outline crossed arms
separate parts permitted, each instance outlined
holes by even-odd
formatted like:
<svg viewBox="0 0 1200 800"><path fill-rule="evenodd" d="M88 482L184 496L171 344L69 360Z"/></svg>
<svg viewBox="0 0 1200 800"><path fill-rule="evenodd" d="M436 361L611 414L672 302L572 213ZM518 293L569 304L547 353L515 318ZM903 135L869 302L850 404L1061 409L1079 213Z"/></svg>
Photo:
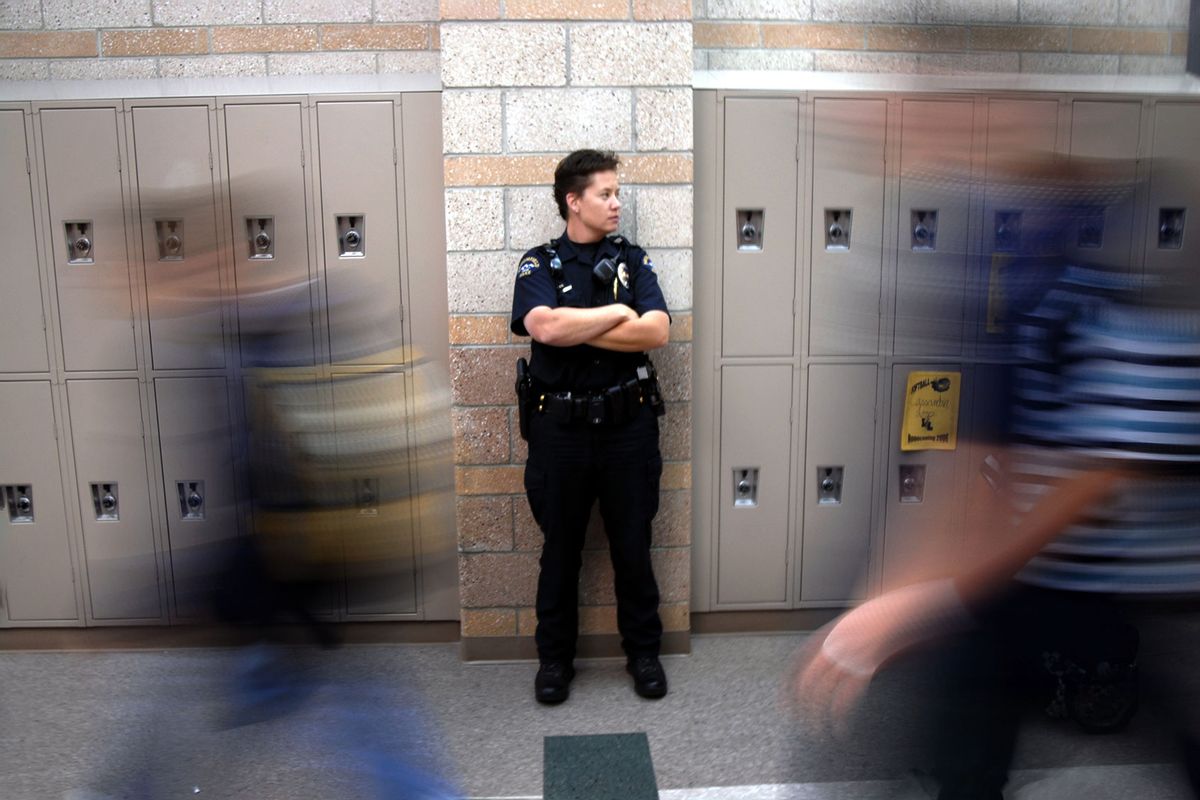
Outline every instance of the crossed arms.
<svg viewBox="0 0 1200 800"><path fill-rule="evenodd" d="M595 308L587 308L536 306L525 315L524 324L532 338L545 345L567 347L584 344L603 349L621 352L639 352L659 348L667 343L669 335L669 316L661 310L650 310L640 316L629 305L615 303Z"/></svg>

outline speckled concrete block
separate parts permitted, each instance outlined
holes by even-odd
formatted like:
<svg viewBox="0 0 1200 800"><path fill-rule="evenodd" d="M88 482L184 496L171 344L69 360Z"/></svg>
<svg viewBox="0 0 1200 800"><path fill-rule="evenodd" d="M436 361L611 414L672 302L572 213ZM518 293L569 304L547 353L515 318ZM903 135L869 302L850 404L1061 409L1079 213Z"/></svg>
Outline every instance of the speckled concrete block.
<svg viewBox="0 0 1200 800"><path fill-rule="evenodd" d="M659 420L660 428L660 448L664 459L679 461L691 459L691 426L690 403L672 403L668 408L668 413Z"/></svg>
<svg viewBox="0 0 1200 800"><path fill-rule="evenodd" d="M660 602L665 603L687 602L690 596L690 548L666 548L652 551L652 558L656 580L660 588Z"/></svg>
<svg viewBox="0 0 1200 800"><path fill-rule="evenodd" d="M1189 0L1124 0L1121 5L1119 24L1141 26L1163 26L1175 28L1187 28L1189 21Z"/></svg>
<svg viewBox="0 0 1200 800"><path fill-rule="evenodd" d="M6 0L0 7L0 30L38 29L42 27L42 20L41 3L37 0Z"/></svg>
<svg viewBox="0 0 1200 800"><path fill-rule="evenodd" d="M101 32L101 53L105 56L129 57L144 56L198 55L208 53L208 32L205 28L159 28L147 30L118 30Z"/></svg>
<svg viewBox="0 0 1200 800"><path fill-rule="evenodd" d="M866 53L842 52L822 52L814 54L814 69L818 71L883 73L898 72L916 72L918 59L916 54Z"/></svg>
<svg viewBox="0 0 1200 800"><path fill-rule="evenodd" d="M284 23L315 22L366 22L371 20L371 0L264 0L263 5L264 22L268 24Z"/></svg>
<svg viewBox="0 0 1200 800"><path fill-rule="evenodd" d="M637 229L640 245L646 248L675 248L692 246L692 224L693 192L691 187L669 187L647 186L639 189L637 216Z"/></svg>
<svg viewBox="0 0 1200 800"><path fill-rule="evenodd" d="M437 21L440 15L438 0L374 0L374 20L380 22L403 21Z"/></svg>
<svg viewBox="0 0 1200 800"><path fill-rule="evenodd" d="M463 609L461 621L461 633L465 637L513 636L517 633L516 609L491 608L489 609Z"/></svg>
<svg viewBox="0 0 1200 800"><path fill-rule="evenodd" d="M945 51L955 52L966 50L967 30L964 26L940 25L878 25L867 27L867 49L887 51L909 51L923 53Z"/></svg>
<svg viewBox="0 0 1200 800"><path fill-rule="evenodd" d="M513 283L520 254L506 251L489 252L447 252L447 268L449 307L451 313L507 313L511 312Z"/></svg>
<svg viewBox="0 0 1200 800"><path fill-rule="evenodd" d="M1091 55L1048 53L1022 53L1020 62L1021 72L1028 73L1069 74L1118 74L1120 58L1114 55Z"/></svg>
<svg viewBox="0 0 1200 800"><path fill-rule="evenodd" d="M581 147L622 151L631 149L633 139L631 115L632 93L626 89L530 89L505 92L505 151L513 153L526 152L568 152Z"/></svg>
<svg viewBox="0 0 1200 800"><path fill-rule="evenodd" d="M781 20L805 20L811 18L811 0L706 0L706 7L702 10L697 6L695 13L695 19L742 19Z"/></svg>
<svg viewBox="0 0 1200 800"><path fill-rule="evenodd" d="M507 346L453 348L450 354L450 368L453 385L453 402L457 405L467 405L488 406L515 403L514 377L515 363L525 352L520 348Z"/></svg>
<svg viewBox="0 0 1200 800"><path fill-rule="evenodd" d="M497 466L460 466L455 468L455 491L460 496L467 496L515 494L523 491L523 477L521 468L507 465Z"/></svg>
<svg viewBox="0 0 1200 800"><path fill-rule="evenodd" d="M653 525L652 545L656 547L685 546L690 543L692 497L689 491L667 491L661 493L659 511L654 520ZM668 417L676 410L677 406L673 404L668 410ZM687 421L690 425L690 416Z"/></svg>
<svg viewBox="0 0 1200 800"><path fill-rule="evenodd" d="M571 62L571 83L575 85L607 85L690 86L692 71L692 43L690 23L631 24L592 24L573 27L570 32Z"/></svg>
<svg viewBox="0 0 1200 800"><path fill-rule="evenodd" d="M976 22L995 23L1016 21L1019 16L1019 0L953 0L917 0L916 5L917 21L923 23L957 23Z"/></svg>
<svg viewBox="0 0 1200 800"><path fill-rule="evenodd" d="M510 450L508 438L508 415L506 407L479 407L475 408L454 408L452 414L454 429L454 454L456 463L478 465L507 463Z"/></svg>
<svg viewBox="0 0 1200 800"><path fill-rule="evenodd" d="M685 88L672 89L640 89L636 91L635 114L637 149L642 152L660 150L672 150L691 151L693 141L692 124L693 120L692 101L692 90Z"/></svg>
<svg viewBox="0 0 1200 800"><path fill-rule="evenodd" d="M229 25L262 24L262 0L153 0L153 11L155 24L168 26L185 25Z"/></svg>
<svg viewBox="0 0 1200 800"><path fill-rule="evenodd" d="M450 89L442 93L443 153L465 153L500 152L502 133L501 92L497 90L458 90Z"/></svg>
<svg viewBox="0 0 1200 800"><path fill-rule="evenodd" d="M561 86L566 84L566 28L558 24L528 23L486 24L464 23L443 23L441 31L441 48L444 55L442 79L446 87L516 86L520 87Z"/></svg>
<svg viewBox="0 0 1200 800"><path fill-rule="evenodd" d="M820 21L916 22L916 0L813 0L812 19Z"/></svg>
<svg viewBox="0 0 1200 800"><path fill-rule="evenodd" d="M692 305L693 266L692 251L687 249L681 250L667 250L655 248L648 251L669 309L673 311L691 309Z"/></svg>
<svg viewBox="0 0 1200 800"><path fill-rule="evenodd" d="M462 605L467 608L474 608L494 606L532 606L535 600L538 569L537 557L530 553L483 553L463 555L460 559L460 588Z"/></svg>
<svg viewBox="0 0 1200 800"><path fill-rule="evenodd" d="M525 495L513 496L514 528L514 546L517 551L540 552L544 541L544 535L534 519Z"/></svg>
<svg viewBox="0 0 1200 800"><path fill-rule="evenodd" d="M391 74L440 74L441 54L437 51L402 51L400 52L382 52L378 54L378 68L380 73Z"/></svg>
<svg viewBox="0 0 1200 800"><path fill-rule="evenodd" d="M507 206L507 226L510 250L523 251L562 233L565 223L559 214L550 186L540 187L516 188L507 190L508 199Z"/></svg>
<svg viewBox="0 0 1200 800"><path fill-rule="evenodd" d="M98 55L97 36L93 31L23 31L19 32L0 32L0 58L25 58L46 57L51 58L94 57Z"/></svg>
<svg viewBox="0 0 1200 800"><path fill-rule="evenodd" d="M1118 19L1119 0L1074 0L1068 3L1061 0L1021 0L1020 21L1032 23L1054 24L1117 25Z"/></svg>
<svg viewBox="0 0 1200 800"><path fill-rule="evenodd" d="M211 45L213 53L240 53L303 52L319 50L319 27L312 25L270 26L225 26L213 28L211 32Z"/></svg>
<svg viewBox="0 0 1200 800"><path fill-rule="evenodd" d="M692 387L692 348L689 342L671 342L666 346L655 351L653 358L657 368L661 391L664 399L667 403L691 401ZM664 488L670 488L664 472Z"/></svg>
<svg viewBox="0 0 1200 800"><path fill-rule="evenodd" d="M999 50L1008 51L1065 53L1070 49L1071 37L1071 28L1063 26L1020 25L990 25L986 26L973 26L970 30L970 45L972 50L978 51Z"/></svg>
<svg viewBox="0 0 1200 800"><path fill-rule="evenodd" d="M814 69L814 53L809 50L799 50L786 49L782 50L714 50L709 52L708 57L709 68L715 70L785 70L810 71Z"/></svg>
<svg viewBox="0 0 1200 800"><path fill-rule="evenodd" d="M311 54L273 54L268 57L268 70L270 75L312 75L335 74L372 74L376 72L376 62L374 53L313 53Z"/></svg>
<svg viewBox="0 0 1200 800"><path fill-rule="evenodd" d="M508 551L513 549L512 498L508 496L484 497L459 497L456 501L456 523L459 539L459 547L465 552Z"/></svg>
<svg viewBox="0 0 1200 800"><path fill-rule="evenodd" d="M52 61L50 65L50 80L103 80L153 78L158 76L156 60L152 58L132 59L67 59Z"/></svg>
<svg viewBox="0 0 1200 800"><path fill-rule="evenodd" d="M502 189L453 189L445 191L445 203L447 238L447 249L451 251L478 250L498 250L504 247L503 193Z"/></svg>
<svg viewBox="0 0 1200 800"><path fill-rule="evenodd" d="M159 60L160 75L165 78L234 77L257 76L266 76L266 55L247 55L206 56L165 58Z"/></svg>
<svg viewBox="0 0 1200 800"><path fill-rule="evenodd" d="M150 0L111 0L101 3L90 0L43 0L42 5L44 24L47 29L71 29L137 27L149 27L151 23Z"/></svg>
<svg viewBox="0 0 1200 800"><path fill-rule="evenodd" d="M698 71L701 71L710 69L709 62L709 55L708 51L702 50L693 50L693 68Z"/></svg>
<svg viewBox="0 0 1200 800"><path fill-rule="evenodd" d="M951 74L969 72L1011 73L1020 71L1020 58L1018 53L968 53L966 54L922 54L918 56L917 72L923 74Z"/></svg>
<svg viewBox="0 0 1200 800"><path fill-rule="evenodd" d="M49 62L45 60L21 59L1 59L0 64L0 80L48 80L50 75Z"/></svg>
<svg viewBox="0 0 1200 800"><path fill-rule="evenodd" d="M1121 74L1160 75L1183 75L1186 71L1186 57L1162 56L1143 56L1131 55L1129 56L1120 56L1120 65L1119 69Z"/></svg>

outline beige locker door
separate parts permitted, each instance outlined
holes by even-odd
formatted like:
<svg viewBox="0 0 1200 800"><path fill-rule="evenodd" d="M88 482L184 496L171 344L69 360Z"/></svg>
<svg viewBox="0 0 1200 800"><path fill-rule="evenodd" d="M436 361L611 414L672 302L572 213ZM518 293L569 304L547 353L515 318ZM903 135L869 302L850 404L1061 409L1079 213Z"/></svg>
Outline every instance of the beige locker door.
<svg viewBox="0 0 1200 800"><path fill-rule="evenodd" d="M60 466L57 454L50 382L0 382L0 403L10 418L21 423L8 426L0 442L0 502L6 507L0 508L0 582L4 590L4 603L9 621L18 622L77 620L78 616ZM31 503L26 512L22 497Z"/></svg>
<svg viewBox="0 0 1200 800"><path fill-rule="evenodd" d="M309 365L314 364L306 186L302 134L302 110L299 103L225 105L224 114L241 360L242 365L267 364Z"/></svg>
<svg viewBox="0 0 1200 800"><path fill-rule="evenodd" d="M1141 103L1136 101L1091 101L1075 100L1072 105L1070 152L1072 161L1080 164L1097 160L1097 168L1090 168L1082 177L1086 180L1103 181L1104 188L1093 197L1085 197L1077 211L1065 241L1068 256L1076 261L1126 269L1132 266L1133 218L1136 195L1137 166L1141 118Z"/></svg>
<svg viewBox="0 0 1200 800"><path fill-rule="evenodd" d="M805 462L800 486L804 500L800 600L805 602L844 601L863 595L869 563L874 491L877 366L867 365L813 365L809 367Z"/></svg>
<svg viewBox="0 0 1200 800"><path fill-rule="evenodd" d="M169 539L171 572L178 615L187 617L203 611L214 576L221 567L222 546L238 534L232 439L226 379L220 377L194 378L159 378L154 381L156 399L164 495Z"/></svg>
<svg viewBox="0 0 1200 800"><path fill-rule="evenodd" d="M722 313L722 352L724 356L792 356L797 265L797 197L799 137L799 101L793 98L765 99L725 99L724 116L724 175Z"/></svg>
<svg viewBox="0 0 1200 800"><path fill-rule="evenodd" d="M963 321L968 274L967 245L970 192L973 107L972 101L906 100L902 103L902 120L897 247L897 263L894 353L898 355L959 355L962 351Z"/></svg>
<svg viewBox="0 0 1200 800"><path fill-rule="evenodd" d="M789 535L792 368L787 365L768 366L724 366L721 371L721 414L719 488L720 513L717 547L717 605L722 606L749 604L784 605L788 600Z"/></svg>
<svg viewBox="0 0 1200 800"><path fill-rule="evenodd" d="M162 614L144 447L139 385L136 379L72 380L67 383L80 511L82 520L85 555L93 618L105 621L160 618Z"/></svg>
<svg viewBox="0 0 1200 800"><path fill-rule="evenodd" d="M401 373L366 375L334 374L333 401L340 479L346 483L351 504L339 512L347 562L346 608L348 615L413 613L417 612L414 536L414 498L411 492L405 378Z"/></svg>
<svg viewBox="0 0 1200 800"><path fill-rule="evenodd" d="M139 107L133 109L134 146L153 364L154 369L219 368L225 366L222 342L221 291L212 178L208 107L202 106L175 107Z"/></svg>
<svg viewBox="0 0 1200 800"><path fill-rule="evenodd" d="M1195 276L1197 260L1200 255L1200 236L1196 233L1200 223L1200 159L1196 149L1197 133L1200 129L1200 104L1159 102L1156 107L1146 240L1146 270L1148 274L1178 272ZM1163 226L1181 231L1178 235L1162 235Z"/></svg>
<svg viewBox="0 0 1200 800"><path fill-rule="evenodd" d="M922 568L923 560L932 553L943 556L948 552L956 552L962 545L961 515L962 509L961 476L969 457L970 429L963 408L971 395L970 377L959 365L898 364L893 367L889 437L887 441L888 463L883 554L883 585L885 590L894 587L896 581L911 574L910 570ZM900 444L908 375L912 371L944 371L962 372L963 382L960 388L957 450L901 451Z"/></svg>
<svg viewBox="0 0 1200 800"><path fill-rule="evenodd" d="M44 109L40 111L45 173L50 213L50 239L57 284L62 344L67 370L108 370L133 369L137 367L129 277L116 110L112 108Z"/></svg>
<svg viewBox="0 0 1200 800"><path fill-rule="evenodd" d="M337 363L395 364L407 361L402 353L401 273L403 268L399 255L394 107L391 101L325 102L317 104L322 217L331 361Z"/></svg>
<svg viewBox="0 0 1200 800"><path fill-rule="evenodd" d="M811 228L810 353L814 355L876 354L879 346L883 237L883 216L887 106L886 100L821 98L814 101L813 144L813 183Z"/></svg>
<svg viewBox="0 0 1200 800"><path fill-rule="evenodd" d="M1028 176L1053 174L1049 169L1055 157L1059 109L1058 100L1010 99L989 99L984 212L982 228L983 268L979 331L981 355L994 354L995 347L1003 347L1011 297L1007 294L1012 278L1008 271L1010 259L1028 245L1028 238L1038 227L1046 196L1037 191Z"/></svg>
<svg viewBox="0 0 1200 800"><path fill-rule="evenodd" d="M9 344L0 349L0 372L40 372L49 369L34 221L34 206L30 176L26 169L28 155L24 115L20 110L0 111L0 185L6 188L0 195L0 241L4 242L4 252L0 262L0 279L4 288L0 292L0 340Z"/></svg>

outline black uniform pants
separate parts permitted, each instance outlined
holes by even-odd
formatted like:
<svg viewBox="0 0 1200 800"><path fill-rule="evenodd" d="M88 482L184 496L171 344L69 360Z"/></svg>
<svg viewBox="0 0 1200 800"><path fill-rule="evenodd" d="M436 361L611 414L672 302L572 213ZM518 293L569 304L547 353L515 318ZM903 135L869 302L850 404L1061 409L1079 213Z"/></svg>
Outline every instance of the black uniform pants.
<svg viewBox="0 0 1200 800"><path fill-rule="evenodd" d="M530 422L528 460L525 473L525 487L531 510L544 535L536 604L538 621L536 639L540 660L573 660L578 629L578 589L582 549L591 508L597 500L606 531L615 580L618 626L627 656L658 655L662 631L658 610L659 594L650 559L651 523L658 509L662 460L658 444L658 420L649 407L643 407L636 417L620 425L565 424L535 412Z"/></svg>

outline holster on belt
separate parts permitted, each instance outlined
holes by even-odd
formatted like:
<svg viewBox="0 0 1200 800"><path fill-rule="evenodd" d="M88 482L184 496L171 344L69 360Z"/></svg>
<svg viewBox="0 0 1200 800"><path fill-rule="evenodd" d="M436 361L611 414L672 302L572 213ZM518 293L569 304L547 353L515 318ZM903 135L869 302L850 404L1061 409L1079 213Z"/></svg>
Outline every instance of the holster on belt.
<svg viewBox="0 0 1200 800"><path fill-rule="evenodd" d="M528 441L530 416L533 412L533 404L535 400L531 375L530 375L527 360L523 357L517 360L516 369L516 379L515 388L518 400L518 410L519 432L522 439Z"/></svg>

